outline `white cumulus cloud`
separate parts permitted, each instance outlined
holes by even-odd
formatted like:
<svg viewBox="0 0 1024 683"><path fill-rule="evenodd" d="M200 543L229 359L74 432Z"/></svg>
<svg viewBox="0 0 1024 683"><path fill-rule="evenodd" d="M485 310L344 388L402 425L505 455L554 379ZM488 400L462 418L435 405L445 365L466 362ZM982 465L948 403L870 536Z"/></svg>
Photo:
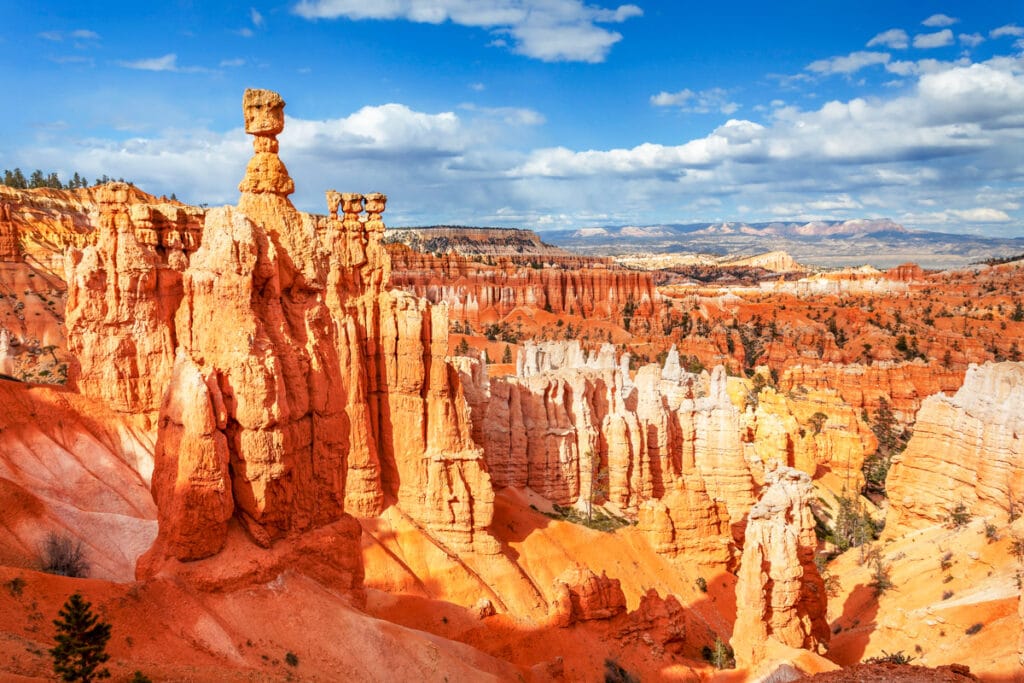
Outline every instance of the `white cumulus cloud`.
<svg viewBox="0 0 1024 683"><path fill-rule="evenodd" d="M979 33L974 33L968 34L962 33L958 35L958 40L964 45L968 47L976 47L985 41L985 38Z"/></svg>
<svg viewBox="0 0 1024 683"><path fill-rule="evenodd" d="M939 13L930 16L921 22L923 26L934 27L944 27L952 25L959 22L959 19L951 17L947 15Z"/></svg>
<svg viewBox="0 0 1024 683"><path fill-rule="evenodd" d="M913 47L921 49L928 49L942 47L953 44L953 32L949 29L945 29L940 31L932 33L915 35L913 42Z"/></svg>
<svg viewBox="0 0 1024 683"><path fill-rule="evenodd" d="M896 49L903 49L908 47L909 41L909 37L906 31L902 29L889 29L873 37L865 46L870 47L881 46Z"/></svg>
<svg viewBox="0 0 1024 683"><path fill-rule="evenodd" d="M696 92L689 89L685 89L674 92L662 91L650 97L650 102L653 106L662 107L675 107L685 112L707 114L715 111L727 115L731 115L740 109L740 105L730 99L726 90L722 88L713 88Z"/></svg>
<svg viewBox="0 0 1024 683"><path fill-rule="evenodd" d="M1014 24L1007 24L992 30L989 34L991 38L998 38L1007 36L1016 37L1024 36L1024 28L1021 27Z"/></svg>
<svg viewBox="0 0 1024 683"><path fill-rule="evenodd" d="M510 36L513 52L544 61L574 61L595 63L604 61L611 47L622 39L622 34L605 28L600 24L619 24L644 13L637 5L625 4L611 10L585 4L580 0L391 0L369 3L364 0L301 0L292 8L295 13L307 19L334 19L338 18L391 20L402 19L418 23L439 24L449 21L457 25L490 29L500 37L488 44L504 47L510 43L501 36Z"/></svg>
<svg viewBox="0 0 1024 683"><path fill-rule="evenodd" d="M871 51L857 51L844 56L838 56L827 59L817 60L809 64L806 70L825 75L838 74L849 75L869 66L889 63L891 57L888 53Z"/></svg>

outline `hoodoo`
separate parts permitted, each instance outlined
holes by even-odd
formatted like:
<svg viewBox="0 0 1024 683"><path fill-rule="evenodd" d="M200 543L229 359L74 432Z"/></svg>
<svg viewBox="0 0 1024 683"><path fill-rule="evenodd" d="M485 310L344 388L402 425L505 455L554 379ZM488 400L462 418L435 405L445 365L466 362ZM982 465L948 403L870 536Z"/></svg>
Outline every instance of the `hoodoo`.
<svg viewBox="0 0 1024 683"><path fill-rule="evenodd" d="M153 490L160 512L160 535L147 567L162 554L188 561L208 556L223 548L230 518L236 518L258 545L342 519L347 513L372 517L396 501L405 513L457 550L495 551L489 535L493 495L481 450L474 443L458 377L445 361L448 328L445 311L405 293L387 291L390 262L381 242L386 196L328 193L329 217L299 213L288 199L295 186L278 154L285 102L276 92L247 89L243 102L246 131L253 136L254 154L241 181L239 205L207 211L201 235L186 221L178 231L150 241L144 222L127 203L127 186L113 184L97 192L101 219L98 243L73 256L68 264L70 345L80 360L79 388L125 413L155 416L158 430Z"/></svg>

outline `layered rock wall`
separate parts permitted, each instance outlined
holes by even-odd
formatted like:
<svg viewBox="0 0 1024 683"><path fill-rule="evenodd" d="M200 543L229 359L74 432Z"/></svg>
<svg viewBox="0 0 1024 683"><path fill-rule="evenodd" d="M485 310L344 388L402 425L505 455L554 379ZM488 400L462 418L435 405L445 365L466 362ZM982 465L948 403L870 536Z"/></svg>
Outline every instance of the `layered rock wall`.
<svg viewBox="0 0 1024 683"><path fill-rule="evenodd" d="M925 398L939 392L952 393L960 387L963 381L963 374L960 370L943 368L935 363L882 361L869 364L826 364L810 366L797 365L786 370L779 381L780 391L790 391L802 387L810 389L831 389L837 392L843 400L858 410L867 410L873 417L883 397L888 401L897 418L906 424L912 423Z"/></svg>
<svg viewBox="0 0 1024 683"><path fill-rule="evenodd" d="M969 367L962 387L952 396L937 394L925 399L919 412L914 434L904 452L895 458L886 481L890 503L885 532L886 537L897 536L905 531L945 521L953 510L962 504L965 512L1002 523L1010 517L1011 507L1016 515L1024 511L1024 363L1002 362Z"/></svg>
<svg viewBox="0 0 1024 683"><path fill-rule="evenodd" d="M199 225L192 213L171 208L166 215L147 206L129 203L131 188L120 182L98 187L95 192L98 214L95 244L80 249L70 248L64 261L67 286L66 321L68 349L77 362L72 363L67 377L84 395L100 399L119 412L151 419L157 412L173 366L176 337L173 318L182 298L182 274L188 265L188 253L196 249Z"/></svg>
<svg viewBox="0 0 1024 683"><path fill-rule="evenodd" d="M535 266L510 257L494 257L489 264L457 254L434 255L411 250L402 245L390 245L389 250L394 266L392 284L435 303L447 302L451 318L479 326L497 322L518 307L613 321L621 324L624 317L654 317L658 311L659 297L650 272L626 270L597 259L589 259L573 256L544 256Z"/></svg>

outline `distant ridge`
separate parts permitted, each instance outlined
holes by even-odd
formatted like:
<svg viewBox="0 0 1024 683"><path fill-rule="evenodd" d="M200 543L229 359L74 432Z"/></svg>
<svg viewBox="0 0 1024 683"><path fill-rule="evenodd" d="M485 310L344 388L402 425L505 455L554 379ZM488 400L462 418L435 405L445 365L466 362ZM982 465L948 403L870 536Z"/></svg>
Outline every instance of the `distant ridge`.
<svg viewBox="0 0 1024 683"><path fill-rule="evenodd" d="M583 254L618 256L644 254L704 254L726 259L783 250L802 266L821 268L845 268L868 264L883 270L911 261L929 269L947 269L964 267L991 259L1008 258L1024 252L1024 237L997 238L909 229L893 220L882 218L823 221L715 222L583 227L578 229L544 232L544 238L555 245Z"/></svg>

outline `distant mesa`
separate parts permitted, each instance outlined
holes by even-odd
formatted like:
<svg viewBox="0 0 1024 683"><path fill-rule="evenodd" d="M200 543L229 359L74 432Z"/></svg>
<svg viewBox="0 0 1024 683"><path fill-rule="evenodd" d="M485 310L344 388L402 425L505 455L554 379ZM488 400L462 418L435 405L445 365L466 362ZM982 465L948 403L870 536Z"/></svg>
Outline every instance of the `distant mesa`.
<svg viewBox="0 0 1024 683"><path fill-rule="evenodd" d="M383 240L388 244L402 243L419 252L439 254L457 254L467 256L485 255L494 256L573 256L570 252L543 242L539 235L531 230L513 228L444 226L429 226L388 229Z"/></svg>

